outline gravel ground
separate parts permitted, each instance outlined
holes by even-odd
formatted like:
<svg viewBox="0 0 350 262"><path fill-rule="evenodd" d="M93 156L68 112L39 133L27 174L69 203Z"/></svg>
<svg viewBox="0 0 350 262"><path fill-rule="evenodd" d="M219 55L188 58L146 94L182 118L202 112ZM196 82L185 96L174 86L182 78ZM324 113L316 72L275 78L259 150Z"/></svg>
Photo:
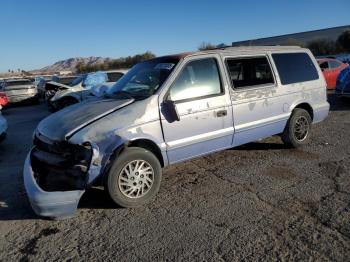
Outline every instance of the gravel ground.
<svg viewBox="0 0 350 262"><path fill-rule="evenodd" d="M48 114L44 105L10 108L3 113L9 122L9 137L0 146L0 261L73 260L109 260L126 261L183 260L187 261L280 260L295 260L350 261L350 102L343 102L330 95L331 113L326 121L313 127L311 143L300 150L286 149L277 137L271 138L176 165L165 170L160 192L154 202L144 207L133 209L118 209L101 188L92 188L84 195L75 218L61 221L46 220L35 216L27 201L22 181L22 167L26 154L30 148L32 132L40 120Z"/></svg>

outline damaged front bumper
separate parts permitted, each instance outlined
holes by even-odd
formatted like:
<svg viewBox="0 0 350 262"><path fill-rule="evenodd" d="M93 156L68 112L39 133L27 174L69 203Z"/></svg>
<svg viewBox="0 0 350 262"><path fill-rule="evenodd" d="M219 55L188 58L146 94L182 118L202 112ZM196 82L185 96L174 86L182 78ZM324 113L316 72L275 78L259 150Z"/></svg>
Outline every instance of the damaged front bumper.
<svg viewBox="0 0 350 262"><path fill-rule="evenodd" d="M34 137L33 146L26 159L24 169L24 183L30 203L36 214L47 217L54 218L62 218L72 216L76 210L80 199L85 190L93 182L92 178L99 176L99 171L95 166L91 167L92 162L96 164L96 158L94 154L98 154L98 149L89 143L85 143L82 145L71 144L65 141L61 142L54 141L49 139L44 136L36 134Z"/></svg>
<svg viewBox="0 0 350 262"><path fill-rule="evenodd" d="M32 149L27 156L24 167L23 175L24 177L24 183L27 194L31 205L34 211L38 215L53 218L62 218L71 216L75 213L80 199L85 190L59 191L52 191L48 192L43 190L38 184L35 179L34 174L31 163L31 159Z"/></svg>

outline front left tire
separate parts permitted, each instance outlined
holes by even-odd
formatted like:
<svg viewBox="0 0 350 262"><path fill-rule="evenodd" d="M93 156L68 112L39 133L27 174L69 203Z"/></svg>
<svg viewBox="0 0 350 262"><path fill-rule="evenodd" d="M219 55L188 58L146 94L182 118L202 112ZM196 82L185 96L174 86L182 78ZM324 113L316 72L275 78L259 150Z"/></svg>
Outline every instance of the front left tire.
<svg viewBox="0 0 350 262"><path fill-rule="evenodd" d="M133 147L129 148L126 148L115 160L107 175L106 184L107 190L110 196L115 203L122 207L132 208L147 204L155 197L159 190L162 176L161 166L156 156L151 152L143 148Z"/></svg>

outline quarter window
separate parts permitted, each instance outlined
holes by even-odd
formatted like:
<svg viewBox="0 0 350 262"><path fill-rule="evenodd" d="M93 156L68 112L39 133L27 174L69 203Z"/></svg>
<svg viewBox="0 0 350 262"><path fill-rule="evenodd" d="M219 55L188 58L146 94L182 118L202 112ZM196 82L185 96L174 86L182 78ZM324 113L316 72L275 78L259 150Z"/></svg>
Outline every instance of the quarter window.
<svg viewBox="0 0 350 262"><path fill-rule="evenodd" d="M315 80L319 78L317 70L309 55L306 53L276 53L272 55L273 59L277 68L282 85L285 85L302 82Z"/></svg>
<svg viewBox="0 0 350 262"><path fill-rule="evenodd" d="M184 68L170 88L170 98L175 101L198 98L212 95L216 95L222 93L220 77L216 59L212 58L197 60L188 63Z"/></svg>
<svg viewBox="0 0 350 262"><path fill-rule="evenodd" d="M227 59L226 64L228 69L232 84L234 88L242 88L255 86L259 85L272 84L274 83L272 72L268 61L266 57L256 57L252 58Z"/></svg>

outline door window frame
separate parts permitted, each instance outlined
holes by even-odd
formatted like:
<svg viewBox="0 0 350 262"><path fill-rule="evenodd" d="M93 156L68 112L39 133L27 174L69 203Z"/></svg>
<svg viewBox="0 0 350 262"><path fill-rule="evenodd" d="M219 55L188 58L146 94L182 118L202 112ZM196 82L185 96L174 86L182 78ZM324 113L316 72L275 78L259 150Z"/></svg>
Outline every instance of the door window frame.
<svg viewBox="0 0 350 262"><path fill-rule="evenodd" d="M271 62L269 55L265 54L258 54L254 55L242 55L234 56L228 55L224 57L224 64L227 76L228 76L229 80L229 87L230 85L232 91L237 92L243 92L249 90L259 89L264 88L272 88L277 87L277 80L274 69ZM231 73L230 73L227 61L228 60L233 59L231 60L246 59L251 59L254 58L266 58L267 61L269 66L272 73L273 83L269 83L256 85L252 85L238 88L233 86L233 84L231 78Z"/></svg>
<svg viewBox="0 0 350 262"><path fill-rule="evenodd" d="M219 74L220 88L220 93L202 96L178 100L174 101L173 99L174 104L186 103L187 102L205 99L208 98L221 96L225 95L226 92L224 83L223 78L223 73L220 66L220 58L215 55L205 55L207 56L193 57L192 57L186 61L181 66L180 70L176 75L175 79L172 80L163 97L163 101L167 100L168 99L170 95L170 91L172 86L178 79L183 72L186 66L190 63L196 61L208 59L214 59L216 63L217 69Z"/></svg>

